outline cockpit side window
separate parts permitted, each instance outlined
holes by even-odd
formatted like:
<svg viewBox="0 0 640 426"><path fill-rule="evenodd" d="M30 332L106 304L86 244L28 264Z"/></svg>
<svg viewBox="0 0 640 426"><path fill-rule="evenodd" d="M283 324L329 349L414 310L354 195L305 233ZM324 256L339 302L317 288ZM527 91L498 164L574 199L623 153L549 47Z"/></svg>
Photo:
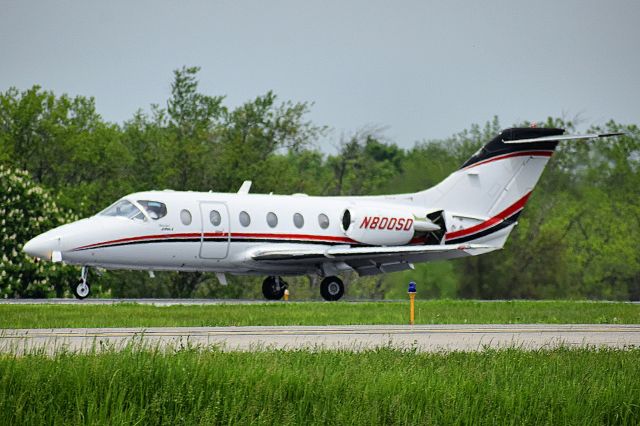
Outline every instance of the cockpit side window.
<svg viewBox="0 0 640 426"><path fill-rule="evenodd" d="M146 217L142 211L132 218L135 220L147 221Z"/></svg>
<svg viewBox="0 0 640 426"><path fill-rule="evenodd" d="M167 209L165 204L157 201L143 200L138 200L138 203L144 208L151 219L157 220L167 215Z"/></svg>
<svg viewBox="0 0 640 426"><path fill-rule="evenodd" d="M126 200L119 200L98 214L98 215L102 216L123 217L127 218L132 219L142 213L135 205L130 202Z"/></svg>

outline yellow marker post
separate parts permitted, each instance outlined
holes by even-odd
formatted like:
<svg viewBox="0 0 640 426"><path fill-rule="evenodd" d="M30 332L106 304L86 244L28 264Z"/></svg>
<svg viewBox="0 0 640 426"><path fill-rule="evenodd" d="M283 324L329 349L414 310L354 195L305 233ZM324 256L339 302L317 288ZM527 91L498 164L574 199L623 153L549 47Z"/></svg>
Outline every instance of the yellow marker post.
<svg viewBox="0 0 640 426"><path fill-rule="evenodd" d="M286 289L284 291L284 300L287 301L288 301L289 297L289 291L290 290Z"/></svg>
<svg viewBox="0 0 640 426"><path fill-rule="evenodd" d="M408 288L408 292L410 299L410 325L414 325L415 311L415 305L416 287L416 283L412 281L411 283L410 281Z"/></svg>

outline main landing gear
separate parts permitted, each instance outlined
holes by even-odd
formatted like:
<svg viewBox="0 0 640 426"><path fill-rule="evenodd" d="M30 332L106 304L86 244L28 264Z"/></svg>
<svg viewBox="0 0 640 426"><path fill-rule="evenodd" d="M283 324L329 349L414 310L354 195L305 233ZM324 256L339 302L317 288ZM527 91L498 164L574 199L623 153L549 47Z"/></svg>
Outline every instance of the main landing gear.
<svg viewBox="0 0 640 426"><path fill-rule="evenodd" d="M280 277L274 276L269 276L263 281L262 290L264 297L268 300L280 300L284 295L285 290L288 286L286 282Z"/></svg>
<svg viewBox="0 0 640 426"><path fill-rule="evenodd" d="M335 276L328 276L321 281L320 288L320 293L324 300L331 301L338 301L344 294L345 289L344 284L341 279ZM284 295L285 290L288 288L288 284L280 277L274 276L268 276L263 282L262 289L264 297L268 300L280 300Z"/></svg>
<svg viewBox="0 0 640 426"><path fill-rule="evenodd" d="M320 287L320 291L321 295L325 300L330 301L336 301L340 299L344 294L344 285L342 281L339 277L333 276L328 276L321 281Z"/></svg>
<svg viewBox="0 0 640 426"><path fill-rule="evenodd" d="M81 277L79 281L76 285L72 285L72 291L77 299L84 299L89 296L90 292L90 287L87 280L88 274L88 267L83 266L81 270Z"/></svg>

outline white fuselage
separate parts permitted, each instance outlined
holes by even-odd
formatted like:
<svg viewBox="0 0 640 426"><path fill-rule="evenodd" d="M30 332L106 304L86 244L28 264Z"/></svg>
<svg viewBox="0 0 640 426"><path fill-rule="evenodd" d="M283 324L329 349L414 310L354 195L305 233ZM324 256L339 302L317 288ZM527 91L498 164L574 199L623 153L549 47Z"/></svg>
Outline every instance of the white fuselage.
<svg viewBox="0 0 640 426"><path fill-rule="evenodd" d="M413 204L411 195L372 197L318 197L301 194L283 195L187 192L169 191L149 191L129 195L123 198L140 208L145 216L136 218L97 215L52 230L29 242L31 252L49 260L57 250L65 263L116 269L168 270L226 272L244 274L305 274L318 272L313 265L270 265L253 261L250 256L253 250L266 244L300 248L343 245L350 246L360 244L348 237L341 224L341 214L348 208L370 204L372 209L388 208L391 212L397 209L423 216L426 210ZM166 216L154 220L139 204L144 199L166 204ZM325 215L328 220L326 227L321 226L320 215ZM249 223L241 223L242 211L248 215ZM182 220L181 216L190 216L192 221Z"/></svg>

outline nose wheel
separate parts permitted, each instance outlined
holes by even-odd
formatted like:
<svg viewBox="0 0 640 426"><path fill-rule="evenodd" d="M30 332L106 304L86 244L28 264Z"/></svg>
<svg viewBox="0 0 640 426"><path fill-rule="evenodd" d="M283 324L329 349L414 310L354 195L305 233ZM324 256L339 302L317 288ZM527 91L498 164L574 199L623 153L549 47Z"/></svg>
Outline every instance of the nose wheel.
<svg viewBox="0 0 640 426"><path fill-rule="evenodd" d="M268 276L263 282L262 289L264 297L268 300L280 300L284 295L285 290L288 286L286 282L279 277L275 276Z"/></svg>
<svg viewBox="0 0 640 426"><path fill-rule="evenodd" d="M87 280L88 276L88 267L84 266L81 271L81 275L80 279L76 285L72 286L72 291L75 297L80 300L84 299L89 296L90 292L90 287Z"/></svg>

